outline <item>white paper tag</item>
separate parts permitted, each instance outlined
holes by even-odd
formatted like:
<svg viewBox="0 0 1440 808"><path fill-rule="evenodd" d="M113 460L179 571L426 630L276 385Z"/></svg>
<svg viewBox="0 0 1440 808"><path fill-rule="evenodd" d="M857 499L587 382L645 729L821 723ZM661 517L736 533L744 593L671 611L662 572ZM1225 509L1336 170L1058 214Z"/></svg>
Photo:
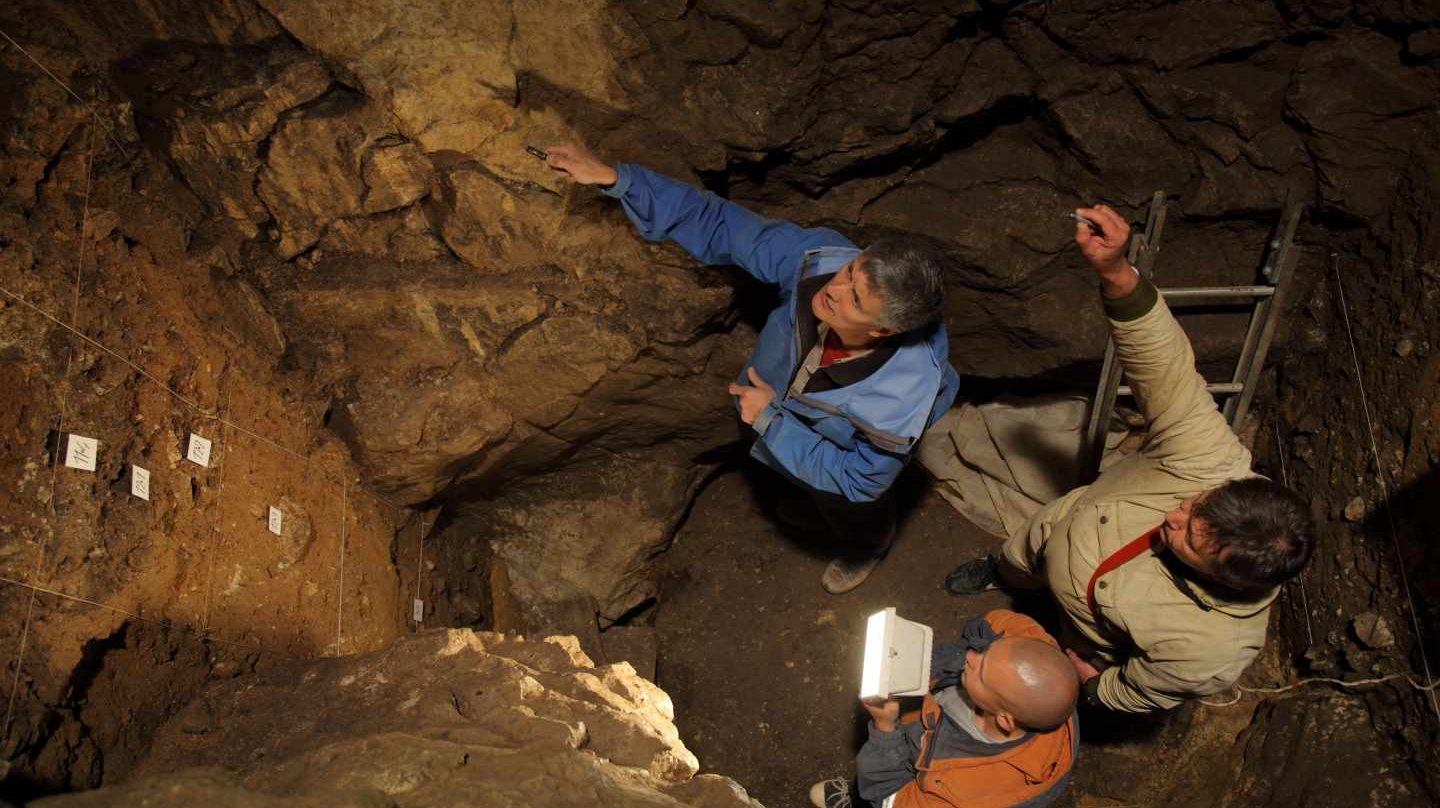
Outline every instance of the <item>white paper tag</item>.
<svg viewBox="0 0 1440 808"><path fill-rule="evenodd" d="M283 516L281 510L274 506L269 506L267 524L268 530L273 534L279 536L282 534L282 526Z"/></svg>
<svg viewBox="0 0 1440 808"><path fill-rule="evenodd" d="M418 623L423 622L424 616L424 600L417 598L413 600L413 621Z"/></svg>
<svg viewBox="0 0 1440 808"><path fill-rule="evenodd" d="M203 467L208 467L212 444L211 440L191 432L185 458Z"/></svg>
<svg viewBox="0 0 1440 808"><path fill-rule="evenodd" d="M98 439L71 434L68 436L65 461L67 467L88 471L95 471L98 452Z"/></svg>
<svg viewBox="0 0 1440 808"><path fill-rule="evenodd" d="M150 497L150 472L145 468L133 465L131 467L131 477L130 494L143 500L149 501Z"/></svg>

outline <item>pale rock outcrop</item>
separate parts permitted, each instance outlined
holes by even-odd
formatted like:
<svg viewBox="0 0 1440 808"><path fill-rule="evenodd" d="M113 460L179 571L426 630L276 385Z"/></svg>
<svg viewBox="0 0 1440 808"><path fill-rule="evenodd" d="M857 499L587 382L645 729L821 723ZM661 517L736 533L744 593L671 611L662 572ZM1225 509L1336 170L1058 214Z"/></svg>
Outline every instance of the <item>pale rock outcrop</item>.
<svg viewBox="0 0 1440 808"><path fill-rule="evenodd" d="M149 753L124 786L36 802L57 808L136 808L204 804L218 808L250 806L357 806L374 804L479 808L494 806L652 806L656 808L760 808L733 780L697 773L700 764L679 739L669 696L624 663L596 667L570 636L537 640L453 628L401 639L386 650L354 657L293 663L206 687L196 699L157 732Z"/></svg>
<svg viewBox="0 0 1440 808"><path fill-rule="evenodd" d="M290 259L318 243L326 226L339 218L382 213L410 205L430 193L432 165L414 146L395 132L395 125L353 93L336 92L279 123L269 141L265 165L259 173L258 194L278 226L280 257Z"/></svg>

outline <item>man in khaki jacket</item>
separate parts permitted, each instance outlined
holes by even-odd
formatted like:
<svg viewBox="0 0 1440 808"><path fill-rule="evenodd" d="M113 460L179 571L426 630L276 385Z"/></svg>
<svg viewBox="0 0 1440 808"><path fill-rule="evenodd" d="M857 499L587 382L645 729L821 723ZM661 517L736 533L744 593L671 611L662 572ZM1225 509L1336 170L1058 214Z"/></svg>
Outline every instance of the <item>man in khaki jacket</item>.
<svg viewBox="0 0 1440 808"><path fill-rule="evenodd" d="M988 557L963 564L946 579L947 590L964 595L992 587L1001 580L1016 587L1049 587L1078 637L1061 637L1084 650L1068 652L1081 678L1083 701L1120 711L1144 712L1175 707L1185 699L1223 691L1233 685L1264 644L1269 611L1281 584L1301 571L1314 551L1314 527L1306 504L1292 492L1250 472L1251 456L1231 431L1196 369L1191 344L1159 294L1122 256L1130 228L1114 210L1102 205L1078 211L1096 225L1078 224L1075 241L1099 276L1117 354L1149 428L1144 448L1107 468L1093 484L1077 488L1046 505L1004 544L1000 558Z"/></svg>

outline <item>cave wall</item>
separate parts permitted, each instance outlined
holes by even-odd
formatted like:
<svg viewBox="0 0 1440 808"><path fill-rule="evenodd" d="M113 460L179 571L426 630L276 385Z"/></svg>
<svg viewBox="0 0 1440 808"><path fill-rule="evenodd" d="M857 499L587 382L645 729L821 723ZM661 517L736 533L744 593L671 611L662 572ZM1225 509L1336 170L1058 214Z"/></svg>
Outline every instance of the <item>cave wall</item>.
<svg viewBox="0 0 1440 808"><path fill-rule="evenodd" d="M1315 254L1310 289L1294 314L1291 351L1274 369L1273 398L1257 441L1257 456L1269 473L1308 495L1321 522L1321 545L1311 566L1288 587L1277 625L1280 641L1302 675L1347 678L1407 677L1418 683L1435 674L1440 648L1440 560L1433 539L1440 527L1440 438L1437 434L1437 403L1440 399L1439 251L1437 141L1433 129L1411 145L1414 160L1391 176L1390 208L1367 228L1333 234L1325 252ZM1252 741L1262 769L1282 754L1284 736L1316 736L1306 725L1317 713L1342 715L1357 708L1381 740L1377 756L1406 761L1433 801L1440 765L1435 742L1440 732L1440 713L1431 697L1400 678L1338 700L1323 693L1302 694L1299 705L1267 709ZM1276 802L1301 790L1298 782L1273 786L1255 772L1250 788L1262 794L1273 787ZM1320 753L1316 749L1291 749L1288 754Z"/></svg>
<svg viewBox="0 0 1440 808"><path fill-rule="evenodd" d="M587 326L550 341L497 359L518 378L541 378L560 395L539 401L452 395L467 375L461 365L422 374L407 360L383 371L343 360L346 437L363 458L390 445L396 420L464 421L473 436L455 444L444 474L409 495L435 490L457 518L452 534L433 543L478 542L460 568L438 557L430 599L470 614L488 595L491 564L534 573L516 584L520 601L548 603L587 598L606 619L643 604L652 588L644 569L699 479L695 459L736 436L719 390L748 339L746 320L728 332L730 295L705 274L706 300L695 300L674 250L639 252L614 204L558 183L518 150L521 143L575 135L613 159L643 162L694 180L771 214L868 236L898 230L936 234L955 251L948 312L953 362L969 378L1087 384L1104 340L1099 312L1073 303L1092 294L1092 281L1070 252L1060 212L1080 200L1102 198L1135 213L1156 187L1169 192L1172 214L1159 267L1162 283L1246 283L1254 276L1282 198L1289 191L1312 203L1300 273L1313 280L1337 240L1381 228L1394 211L1393 179L1434 137L1434 10L1394 3L654 3L514 10L510 26L466 22L464 46L441 42L421 67L403 55L443 6L373 24L328 25L355 16L339 3L268 5L292 36L335 62L373 104L388 105L400 130L431 158L438 190L421 203L463 277L507 275L516 267L552 262L555 300L576 307L574 281L596 265L661 266L660 283L641 276L610 305L626 328L657 317L637 296L694 306L681 324L638 351ZM1193 332L1207 368L1223 368L1244 325L1231 316L1201 315ZM593 347L595 382L581 393L551 374L567 344ZM454 147L512 184L487 211L467 190L474 167L450 152ZM619 548L606 510L628 507L638 484L649 511ZM442 379L445 392L393 406L397 379ZM432 443L406 432L400 462L433 466ZM461 311L439 329L484 334L488 312ZM471 60L469 41L504 32L503 58ZM323 255L353 277L359 265L328 250ZM563 328L542 306L530 326ZM449 84L456 72L480 83L460 91ZM546 503L591 502L562 514ZM502 424L479 436L475 423ZM422 95L445 104L413 104Z"/></svg>
<svg viewBox="0 0 1440 808"><path fill-rule="evenodd" d="M17 799L121 778L156 727L209 677L230 675L252 664L259 649L284 657L353 653L386 645L405 625L390 553L404 512L365 486L345 446L322 425L328 400L316 397L307 380L278 366L287 344L256 288L238 277L203 234L209 203L177 179L166 159L145 150L130 102L118 99L106 66L160 35L224 42L275 30L253 11L217 6L210 16L176 7L137 22L134 9L87 18L78 7L51 8L23 22L13 6L2 15L4 29L83 98L94 98L95 115L8 42L0 51L0 85L4 85L0 143L0 355L4 496L0 501L0 654L4 660L3 794ZM95 471L70 469L60 461L71 433L100 441ZM183 459L191 432L213 441L208 466ZM149 501L130 495L132 464L150 471ZM265 529L270 505L284 513L279 537Z"/></svg>
<svg viewBox="0 0 1440 808"><path fill-rule="evenodd" d="M84 747L38 730L75 692L67 685L86 641L122 638L133 613L301 654L374 647L399 631L417 594L431 623L497 624L497 598L513 607L508 628L545 624L549 606L616 619L652 597L647 560L665 546L694 491L738 436L724 388L750 343L749 288L666 247L640 244L613 203L565 183L523 152L522 144L583 138L611 159L644 162L776 215L868 236L898 230L935 234L956 253L947 313L956 368L973 380L1088 385L1104 339L1091 279L1069 251L1064 209L1097 197L1134 213L1157 187L1169 192L1171 217L1158 270L1162 284L1248 282L1287 190L1309 201L1296 299L1276 346L1271 401L1290 471L1327 519L1325 552L1307 577L1310 623L1287 591L1282 646L1324 673L1414 667L1417 647L1396 575L1411 568L1418 598L1438 580L1427 544L1435 472L1434 173L1440 10L1412 2L721 2L402 3L147 0L13 5L0 13L4 29L96 109L96 118L7 43L0 55L4 250L7 474L16 492L4 505L6 577L125 609L119 613L7 585L3 650L22 684L6 750ZM1375 486L1331 280L1330 253L1339 251L1376 420L1387 494ZM1366 697L1399 750L1427 748L1416 695L1402 687ZM111 446L94 476L50 474L61 416ZM307 543L264 544L261 505L281 497L312 531ZM122 463L144 456L165 478L148 510L124 499ZM1238 326L1213 317L1192 332L1205 362L1226 359ZM181 438L215 426L217 462L205 471L178 459ZM1385 616L1397 639L1380 650L1359 645L1351 621L1368 610ZM228 591L253 598L227 613L204 605ZM1395 516L1406 565L1396 565L1388 518ZM1280 457L1258 440L1259 461L1273 476ZM1433 609L1419 615L1426 637L1439 629ZM424 517L385 504L423 506Z"/></svg>

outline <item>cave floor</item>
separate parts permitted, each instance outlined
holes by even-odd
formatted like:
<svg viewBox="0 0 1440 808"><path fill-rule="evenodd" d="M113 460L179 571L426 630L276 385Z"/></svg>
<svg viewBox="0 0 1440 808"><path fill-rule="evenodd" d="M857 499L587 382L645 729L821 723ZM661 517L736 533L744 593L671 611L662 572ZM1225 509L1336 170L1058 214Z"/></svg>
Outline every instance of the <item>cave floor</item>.
<svg viewBox="0 0 1440 808"><path fill-rule="evenodd" d="M941 587L945 575L956 563L988 549L995 541L963 518L930 489L924 473L909 473L900 482L901 528L889 556L860 588L839 597L824 592L819 579L829 559L802 536L772 520L762 492L787 483L762 471L747 470L722 474L703 491L670 550L660 558L660 605L656 619L659 646L658 683L674 699L681 737L701 761L702 770L734 777L768 808L810 805L806 795L812 783L833 776L853 777L853 756L864 740L866 723L857 699L866 616L889 605L901 615L934 627L937 643L952 635L968 616L1011 604L1011 598L1000 591L964 598L951 596Z"/></svg>

